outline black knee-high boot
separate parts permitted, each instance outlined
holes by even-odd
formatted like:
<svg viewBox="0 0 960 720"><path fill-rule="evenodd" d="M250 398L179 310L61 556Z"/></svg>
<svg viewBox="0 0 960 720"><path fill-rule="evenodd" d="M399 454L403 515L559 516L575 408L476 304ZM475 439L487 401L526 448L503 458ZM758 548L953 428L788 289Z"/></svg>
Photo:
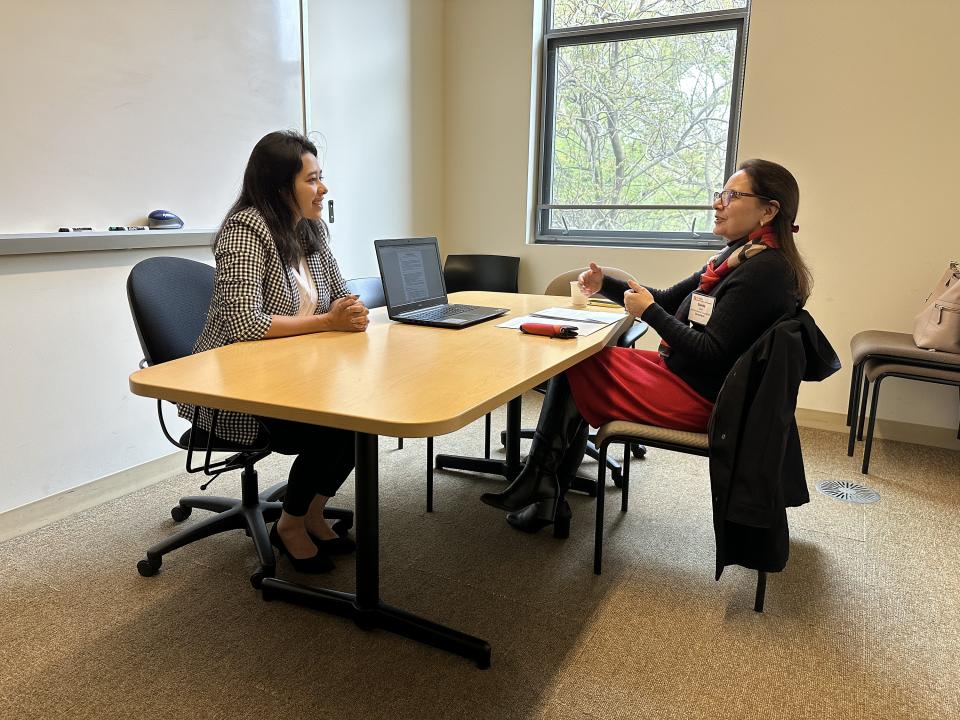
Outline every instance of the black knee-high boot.
<svg viewBox="0 0 960 720"><path fill-rule="evenodd" d="M501 493L484 493L480 499L488 505L512 512L537 502L544 502L544 514L552 521L555 515L560 493L558 470L565 453L580 428L583 419L576 407L565 375L558 375L549 382L537 427L525 466L515 480Z"/></svg>
<svg viewBox="0 0 960 720"><path fill-rule="evenodd" d="M558 503L554 516L552 518L547 514L551 511L550 501L542 501L531 504L521 510L508 514L507 523L518 530L529 533L534 533L552 524L554 537L564 539L568 538L572 513L569 505L565 499L565 495L583 459L589 434L589 426L583 419L558 467L558 476L560 491Z"/></svg>

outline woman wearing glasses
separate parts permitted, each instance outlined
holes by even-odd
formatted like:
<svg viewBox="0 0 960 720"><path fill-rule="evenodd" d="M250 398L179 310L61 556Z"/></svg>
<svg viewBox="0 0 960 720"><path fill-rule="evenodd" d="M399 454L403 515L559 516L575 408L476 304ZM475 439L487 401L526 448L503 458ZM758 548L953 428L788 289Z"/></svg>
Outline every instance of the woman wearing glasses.
<svg viewBox="0 0 960 720"><path fill-rule="evenodd" d="M586 295L600 294L623 305L629 313L647 322L662 338L658 352L609 347L550 381L525 469L503 492L483 494L484 503L510 512L508 523L531 533L555 522L554 535L565 538L569 530L570 509L563 497L567 484L582 460L589 426L598 427L614 419L685 431L704 432L722 383L738 358L780 317L794 314L810 294L812 275L798 252L794 239L800 191L792 174L777 163L747 159L714 196L715 223L713 232L726 240L726 247L701 269L668 289L655 289L606 277L595 262L579 276L580 287Z"/></svg>

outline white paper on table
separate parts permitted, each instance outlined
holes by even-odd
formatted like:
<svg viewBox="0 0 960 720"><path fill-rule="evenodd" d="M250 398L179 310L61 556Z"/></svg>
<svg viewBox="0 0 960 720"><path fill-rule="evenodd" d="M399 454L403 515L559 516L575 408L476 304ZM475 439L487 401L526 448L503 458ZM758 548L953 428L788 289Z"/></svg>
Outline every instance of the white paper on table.
<svg viewBox="0 0 960 720"><path fill-rule="evenodd" d="M576 327L578 331L578 336L587 336L602 329L604 324L582 321L565 321L562 323L549 323ZM531 315L513 318L497 325L496 327L511 329L519 329L520 325L528 322L535 323L543 323L544 318L537 316Z"/></svg>
<svg viewBox="0 0 960 720"><path fill-rule="evenodd" d="M621 320L627 316L627 313L623 312L589 311L558 307L553 307L538 311L532 314L535 317L574 321L585 321L607 325Z"/></svg>

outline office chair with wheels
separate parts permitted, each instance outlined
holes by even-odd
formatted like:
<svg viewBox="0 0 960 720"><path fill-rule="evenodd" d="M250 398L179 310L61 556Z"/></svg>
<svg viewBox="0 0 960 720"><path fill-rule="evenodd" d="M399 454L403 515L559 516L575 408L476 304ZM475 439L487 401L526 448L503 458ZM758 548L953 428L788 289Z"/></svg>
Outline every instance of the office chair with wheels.
<svg viewBox="0 0 960 720"><path fill-rule="evenodd" d="M346 281L346 286L350 293L358 296L360 300L368 309L372 309L385 306L386 302L381 278L378 276L367 276L350 279ZM403 449L403 439L401 436L398 440L398 449Z"/></svg>
<svg viewBox="0 0 960 720"><path fill-rule="evenodd" d="M275 485L264 493L259 493L255 464L271 453L269 442L255 448L224 440L214 436L218 413L214 412L212 433L205 431L194 423L178 440L171 436L163 418L162 401L158 400L158 415L163 433L173 445L187 451L186 470L191 473L202 472L211 478L201 489L222 473L241 469L241 499L212 496L184 496L171 511L173 521L185 521L196 507L217 513L149 548L144 559L138 562L138 572L145 577L155 574L167 553L198 540L227 530L242 529L252 538L260 565L250 578L256 588L264 577L274 576L275 559L265 524L277 519L281 511L281 499L286 487L285 481ZM127 297L144 357L141 366L154 365L190 355L204 325L213 291L214 268L202 263L177 257L154 257L142 261L133 267L127 281ZM353 524L353 511L330 508L327 517L339 519L334 528L344 534ZM212 461L212 453L230 453L226 460ZM193 465L195 452L203 453L203 464Z"/></svg>
<svg viewBox="0 0 960 720"><path fill-rule="evenodd" d="M350 293L357 296L360 300L367 308L371 309L385 306L386 302L381 278L378 276L369 276L350 279L345 282L347 288Z"/></svg>

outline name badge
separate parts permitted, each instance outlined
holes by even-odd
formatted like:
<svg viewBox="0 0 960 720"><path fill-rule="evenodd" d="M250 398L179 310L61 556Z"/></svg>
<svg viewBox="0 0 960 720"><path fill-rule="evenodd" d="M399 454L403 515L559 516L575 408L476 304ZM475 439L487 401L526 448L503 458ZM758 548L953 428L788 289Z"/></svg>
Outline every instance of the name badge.
<svg viewBox="0 0 960 720"><path fill-rule="evenodd" d="M693 293L688 317L690 321L703 325L707 324L712 314L716 300L716 298L711 296L698 293Z"/></svg>

